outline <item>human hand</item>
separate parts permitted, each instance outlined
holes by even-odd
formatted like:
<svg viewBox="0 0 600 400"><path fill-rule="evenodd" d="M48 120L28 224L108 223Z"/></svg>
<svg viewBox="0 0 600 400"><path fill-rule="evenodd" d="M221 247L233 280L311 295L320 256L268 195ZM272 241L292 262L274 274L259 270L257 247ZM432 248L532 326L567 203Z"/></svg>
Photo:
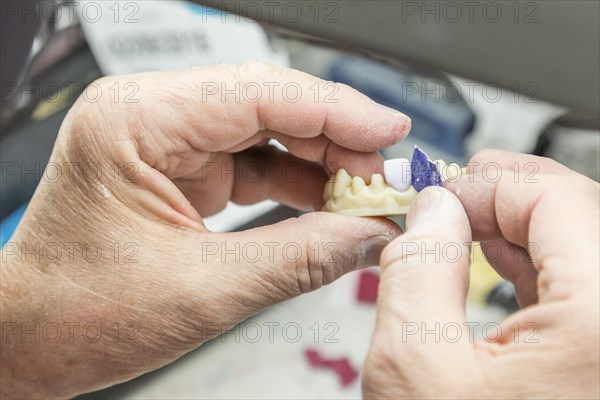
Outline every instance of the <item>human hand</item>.
<svg viewBox="0 0 600 400"><path fill-rule="evenodd" d="M100 79L95 86L103 94L95 104L80 98L63 123L50 162L53 167L40 184L15 235L2 252L2 397L70 397L128 380L166 364L250 316L274 304L320 287L355 269L377 264L382 248L400 232L395 224L385 219L349 218L327 213L311 213L270 226L234 233L220 234L207 231L201 219L224 208L228 200L245 205L269 198L305 210L320 209L327 166L345 168L368 179L374 171L383 172L382 160L377 151L405 138L411 121L401 113L375 103L351 88L338 84L334 103L324 102L326 82L300 72L257 63L229 65L166 73L149 73ZM131 102L116 101L113 91L131 82L138 90ZM276 138L289 149L289 154L267 146L268 138ZM257 86L263 89L258 101L253 90ZM289 82L294 86L286 94L283 90ZM237 88L237 96L222 91Z"/></svg>
<svg viewBox="0 0 600 400"><path fill-rule="evenodd" d="M364 398L599 398L599 241L599 184L549 159L496 151L484 151L471 159L472 172L441 188L426 188L415 200L407 218L407 231L385 248L381 258L382 273L377 308L377 322L363 377ZM485 340L475 341L465 316L465 299L468 287L469 245L473 234L473 239L482 241L482 250L495 269L514 284L519 302L523 307L500 324L497 337L493 331ZM501 166L503 172L497 181L494 173L486 174L486 168L491 162ZM532 166L540 169L531 177Z"/></svg>

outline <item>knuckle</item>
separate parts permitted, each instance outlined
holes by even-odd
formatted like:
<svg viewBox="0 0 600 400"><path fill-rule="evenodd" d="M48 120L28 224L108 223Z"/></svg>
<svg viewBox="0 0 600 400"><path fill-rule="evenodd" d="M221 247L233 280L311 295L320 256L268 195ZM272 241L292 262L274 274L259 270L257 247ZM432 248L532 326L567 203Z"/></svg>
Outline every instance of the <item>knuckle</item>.
<svg viewBox="0 0 600 400"><path fill-rule="evenodd" d="M302 244L303 256L298 266L299 267L305 270L304 274L299 274L299 276L306 276L306 281L303 286L308 291L313 291L320 288L325 284L324 279L326 266L323 262L323 258L320 251L316 250L314 246L318 246L321 247L321 238L319 234L311 231L310 227L312 223L313 216L302 216L297 219L303 227L302 230L306 233Z"/></svg>
<svg viewBox="0 0 600 400"><path fill-rule="evenodd" d="M544 172L540 167L539 163L535 162L539 160L544 163L548 163L547 167L551 166L557 169L560 168L564 168L564 166L557 161L549 157L545 156L529 156L531 159L531 163L536 164L542 173Z"/></svg>
<svg viewBox="0 0 600 400"><path fill-rule="evenodd" d="M91 118L98 113L98 109L106 107L107 98L109 101L111 96L107 95L113 78L109 77L102 77L93 81L86 87L73 106L68 116L75 125L76 123L78 127L83 126L88 127ZM95 92L94 94L90 94L91 90Z"/></svg>
<svg viewBox="0 0 600 400"><path fill-rule="evenodd" d="M102 77L92 82L79 97L67 115L61 127L57 141L59 148L58 157L65 157L66 161L80 163L80 167L103 165L111 163L112 140L111 136L115 134L115 130L106 128L108 118L113 112L113 105L111 101L110 87L115 80L111 77ZM86 94L87 89L91 92Z"/></svg>
<svg viewBox="0 0 600 400"><path fill-rule="evenodd" d="M111 97L107 95L109 88L113 83L115 78L110 76L108 77L100 77L89 83L77 100L74 107L78 108L82 108L86 110L90 106L96 105Z"/></svg>
<svg viewBox="0 0 600 400"><path fill-rule="evenodd" d="M315 216L311 214L305 214L295 219L295 230L304 234L294 236L302 238L299 247L302 253L295 265L298 282L299 287L302 293L313 291L336 280L343 274L343 268L339 265L342 261L339 252L339 247L335 242L329 241L321 235L314 231Z"/></svg>
<svg viewBox="0 0 600 400"><path fill-rule="evenodd" d="M285 231L294 231L293 237L298 239L295 241L282 241L281 258L277 260L282 266L292 277L291 279L296 282L297 292L292 295L307 293L314 290L312 282L312 276L315 272L311 272L311 266L309 257L309 240L305 226L304 216L287 219L281 223ZM299 249L299 254L295 254L291 253ZM290 250L293 246L296 250Z"/></svg>
<svg viewBox="0 0 600 400"><path fill-rule="evenodd" d="M90 104L84 101L78 101L78 104L70 111L61 128L59 136L59 142L63 144L64 149L68 158L76 161L89 159L93 152L93 147L94 131L93 127L95 124L90 108Z"/></svg>
<svg viewBox="0 0 600 400"><path fill-rule="evenodd" d="M484 150L480 150L470 159L469 163L480 163L491 160L497 160L499 152L498 150L488 149L482 149Z"/></svg>
<svg viewBox="0 0 600 400"><path fill-rule="evenodd" d="M277 66L261 61L254 60L245 62L239 66L239 76L243 77L242 81L249 80L263 80L268 77L272 76L282 70L284 68Z"/></svg>

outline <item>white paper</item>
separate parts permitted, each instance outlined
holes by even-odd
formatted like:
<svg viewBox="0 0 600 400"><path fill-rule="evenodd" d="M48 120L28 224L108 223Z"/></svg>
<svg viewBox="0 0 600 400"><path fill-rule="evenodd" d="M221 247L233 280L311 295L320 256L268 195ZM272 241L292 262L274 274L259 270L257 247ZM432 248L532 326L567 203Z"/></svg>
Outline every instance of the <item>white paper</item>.
<svg viewBox="0 0 600 400"><path fill-rule="evenodd" d="M182 69L201 65L225 63L241 63L252 60L265 61L284 66L290 65L287 54L274 52L270 47L267 36L258 23L230 14L225 14L208 8L183 1L100 1L84 0L79 2L77 14L91 49L104 75L122 74L145 71L168 70Z"/></svg>

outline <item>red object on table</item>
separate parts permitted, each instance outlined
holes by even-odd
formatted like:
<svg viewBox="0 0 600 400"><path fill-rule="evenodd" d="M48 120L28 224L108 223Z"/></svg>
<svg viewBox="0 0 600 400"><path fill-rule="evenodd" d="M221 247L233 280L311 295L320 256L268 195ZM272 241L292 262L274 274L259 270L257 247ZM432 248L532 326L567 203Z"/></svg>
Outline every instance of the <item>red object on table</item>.
<svg viewBox="0 0 600 400"><path fill-rule="evenodd" d="M356 296L357 301L360 302L370 304L375 304L377 299L378 287L380 278L379 274L369 271L361 271L359 278L358 288Z"/></svg>
<svg viewBox="0 0 600 400"><path fill-rule="evenodd" d="M329 369L335 372L338 376L342 387L346 387L356 380L359 374L357 370L351 365L349 360L345 357L337 359L327 359L321 356L321 355L317 350L311 349L306 349L305 354L311 367Z"/></svg>

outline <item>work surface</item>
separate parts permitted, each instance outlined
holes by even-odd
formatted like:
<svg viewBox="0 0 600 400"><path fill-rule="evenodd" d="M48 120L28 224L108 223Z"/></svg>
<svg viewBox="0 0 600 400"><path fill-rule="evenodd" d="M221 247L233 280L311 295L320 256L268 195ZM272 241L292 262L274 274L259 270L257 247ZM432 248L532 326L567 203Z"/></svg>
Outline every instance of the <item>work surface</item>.
<svg viewBox="0 0 600 400"><path fill-rule="evenodd" d="M224 398L361 398L359 376L344 386L342 379L344 367L339 375L333 369L311 366L306 351L314 350L324 359L338 361L347 359L353 371L360 372L368 349L375 320L375 305L370 302L369 283L360 291L361 272L355 272L322 289L281 304L246 321L227 333L209 342L170 365L132 381L82 398L99 398L153 399ZM476 336L487 322L500 320L504 313L498 309L469 306L469 320L481 322L474 330ZM368 269L367 276L377 276L378 268ZM397 340L402 340L400 332Z"/></svg>

